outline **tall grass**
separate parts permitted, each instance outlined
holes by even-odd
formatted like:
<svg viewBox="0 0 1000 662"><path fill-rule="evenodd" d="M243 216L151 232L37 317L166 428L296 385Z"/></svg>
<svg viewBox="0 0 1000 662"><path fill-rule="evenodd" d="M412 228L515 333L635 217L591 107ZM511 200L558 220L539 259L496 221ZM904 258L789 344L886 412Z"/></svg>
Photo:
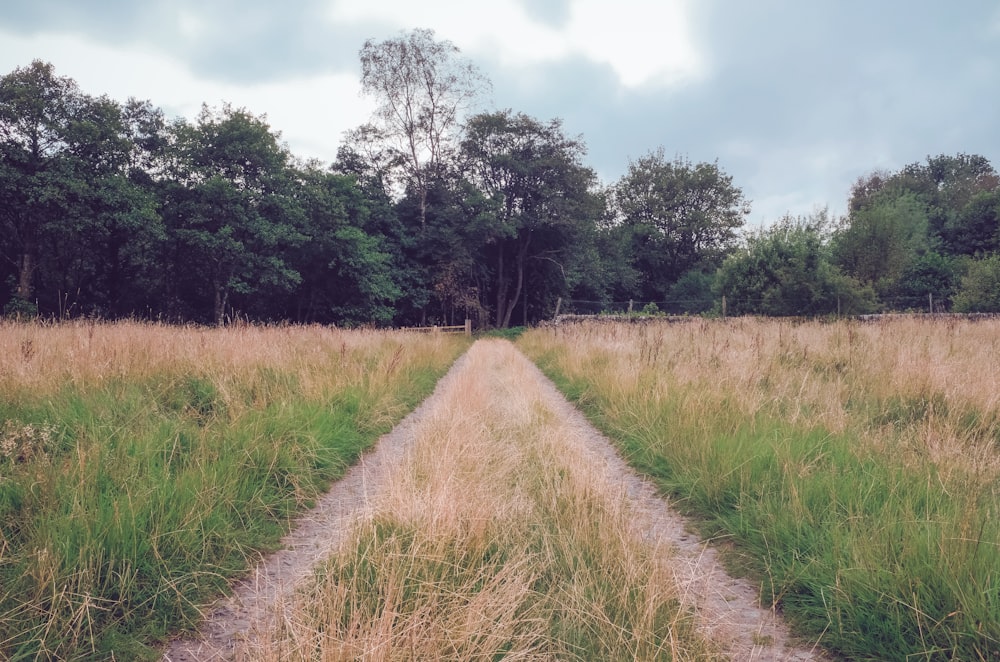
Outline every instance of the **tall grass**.
<svg viewBox="0 0 1000 662"><path fill-rule="evenodd" d="M237 658L262 661L444 659L452 660L547 659L572 660L668 660L719 659L695 632L693 619L680 605L668 566L631 533L632 519L620 490L613 487L571 428L545 404L527 361L504 340L480 340L469 350L464 364L420 425L412 452L390 481L392 487L376 505L372 517L359 523L340 550L321 569L293 603L285 605L279 631L264 633Z"/></svg>
<svg viewBox="0 0 1000 662"><path fill-rule="evenodd" d="M200 615L199 606L219 592L261 552L273 548L294 517L375 439L432 390L433 384L467 343L458 339L307 327L181 328L138 323L43 325L0 324L0 659L154 659L158 653L148 646L175 629L194 626Z"/></svg>
<svg viewBox="0 0 1000 662"><path fill-rule="evenodd" d="M765 593L800 630L850 659L911 660L994 660L1000 655L1000 333L998 322L896 320L877 323L805 323L742 319L642 326L602 325L532 330L519 342L620 446L633 464L651 475L700 521L706 534L734 541L733 563L760 580Z"/></svg>

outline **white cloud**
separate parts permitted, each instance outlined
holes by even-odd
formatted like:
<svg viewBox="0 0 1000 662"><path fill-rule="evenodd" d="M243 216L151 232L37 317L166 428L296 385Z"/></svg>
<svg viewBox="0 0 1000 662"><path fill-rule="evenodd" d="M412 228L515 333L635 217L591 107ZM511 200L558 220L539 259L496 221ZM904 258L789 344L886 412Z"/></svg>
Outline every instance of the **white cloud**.
<svg viewBox="0 0 1000 662"><path fill-rule="evenodd" d="M343 132L368 120L372 110L370 102L359 97L360 83L353 74L322 75L295 78L263 84L234 85L210 82L200 79L174 60L136 48L125 50L109 47L74 36L50 34L26 38L11 34L0 33L0 69L5 73L39 59L53 64L57 75L73 78L84 93L95 95L105 94L122 102L131 97L150 100L155 106L163 109L169 120L176 117L195 118L204 102L213 107L227 102L258 115L265 115L272 129L279 132L297 157L333 161Z"/></svg>
<svg viewBox="0 0 1000 662"><path fill-rule="evenodd" d="M687 6L683 0L619 0L615 4L602 0L573 0L567 25L557 30L534 21L515 0L494 0L486 10L483 5L462 0L442 0L432 3L415 3L409 0L381 0L376 2L336 2L328 15L333 22L381 21L403 30L419 27L432 28L438 37L450 40L467 54L495 58L503 64L523 67L578 56L610 66L625 87L635 87L649 83L668 84L697 77L702 74L703 64L691 37Z"/></svg>
<svg viewBox="0 0 1000 662"><path fill-rule="evenodd" d="M359 97L360 82L352 74L318 76L231 90L229 100L259 114L266 112L269 124L273 129L281 131L283 140L288 143L293 154L302 158L317 158L327 163L334 160L343 132L369 120L373 109L372 103Z"/></svg>
<svg viewBox="0 0 1000 662"><path fill-rule="evenodd" d="M181 9L178 14L176 20L178 32L185 38L190 40L194 40L206 34L208 26L203 18L188 10Z"/></svg>
<svg viewBox="0 0 1000 662"><path fill-rule="evenodd" d="M568 38L574 50L585 54L594 60L610 64L626 87L635 87L652 82L669 83L700 75L701 63L688 31L689 27L684 5L679 2L650 2L646 0L620 0L614 4L601 0L577 0L573 6Z"/></svg>
<svg viewBox="0 0 1000 662"><path fill-rule="evenodd" d="M26 66L35 58L51 63L55 68L56 75L73 78L85 93L96 95L106 94L121 101L131 96L150 99L153 103L169 109L185 108L198 83L188 73L169 59L135 48L128 49L114 48L85 39L77 35L48 33L25 37L9 33L0 35L4 47L0 51L0 66L6 72L20 66Z"/></svg>

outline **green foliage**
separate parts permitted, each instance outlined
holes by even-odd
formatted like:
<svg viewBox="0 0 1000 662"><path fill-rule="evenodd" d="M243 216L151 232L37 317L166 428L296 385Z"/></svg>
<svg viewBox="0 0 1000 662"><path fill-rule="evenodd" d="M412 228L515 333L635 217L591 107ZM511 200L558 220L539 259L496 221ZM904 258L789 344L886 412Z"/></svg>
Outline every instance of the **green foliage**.
<svg viewBox="0 0 1000 662"><path fill-rule="evenodd" d="M548 292L551 299L568 294L568 266L573 264L575 251L593 237L590 231L601 212L601 200L591 191L597 175L581 163L585 147L580 141L564 136L559 119L545 124L523 114L507 111L477 115L468 121L462 148L473 181L493 203L490 225L485 235L488 240L482 250L493 265L492 292L495 302L495 326L509 327L518 304L524 307L527 287Z"/></svg>
<svg viewBox="0 0 1000 662"><path fill-rule="evenodd" d="M707 273L698 268L684 273L671 288L668 293L668 300L673 304L670 312L678 314L699 314L711 311L716 304L716 298L714 294L716 276L712 273Z"/></svg>
<svg viewBox="0 0 1000 662"><path fill-rule="evenodd" d="M515 326L513 327L491 329L482 334L484 337L501 338L513 341L520 337L528 328L521 326Z"/></svg>
<svg viewBox="0 0 1000 662"><path fill-rule="evenodd" d="M219 324L238 317L357 325L426 324L468 315L484 326L526 323L550 317L558 299L675 301L669 312L702 313L712 309L715 272L733 251L751 205L719 164L666 158L662 147L630 163L626 174L610 188L598 189L582 139L566 136L558 119L542 122L512 110L479 114L460 122L489 83L448 41L437 41L430 30L415 30L392 39L366 42L360 53L363 91L377 102L372 122L347 133L332 172L317 162L297 163L263 116L229 106L205 107L195 121L169 120L147 101L121 103L88 94L40 60L0 78L0 277L0 305L31 300L43 317L138 317ZM835 235L824 278L852 312L870 309L870 287L886 307L915 308L928 294L945 307L957 284L955 257L981 257L1000 250L1000 179L984 156L938 155L895 172L875 172L859 179L851 193L848 216ZM789 282L778 299L828 300L829 296ZM761 299L761 282L737 287ZM823 303L803 305L802 311L831 308ZM754 311L788 309L769 304ZM780 277L799 278L791 267Z"/></svg>
<svg viewBox="0 0 1000 662"><path fill-rule="evenodd" d="M304 309L286 309L285 316L303 321L352 325L390 323L394 314L394 305L402 294L396 265L388 240L373 223L372 210L375 204L360 188L355 177L325 172L314 166L307 166L296 171L301 185L299 201L303 211L299 231L309 239L296 249L295 265L303 278L293 291L297 298L307 303Z"/></svg>
<svg viewBox="0 0 1000 662"><path fill-rule="evenodd" d="M740 190L716 163L693 163L681 158L667 161L662 148L628 165L628 172L612 189L612 212L631 232L630 253L636 267L643 276L641 296L646 299L663 299L684 273L696 268L706 271L713 270L736 241L736 231L743 225L751 207Z"/></svg>
<svg viewBox="0 0 1000 662"><path fill-rule="evenodd" d="M834 252L838 265L848 274L865 284L873 287L881 294L889 293L901 280L903 274L928 248L928 222L926 209L913 194L906 194L899 197L878 201L851 214L834 238Z"/></svg>
<svg viewBox="0 0 1000 662"><path fill-rule="evenodd" d="M934 251L930 251L913 259L902 273L899 281L892 293L895 301L901 301L906 305L894 307L909 307L922 308L928 301L928 294L941 303L945 303L952 298L957 288L960 270L959 265L962 261Z"/></svg>
<svg viewBox="0 0 1000 662"><path fill-rule="evenodd" d="M877 171L859 179L852 190L849 216L836 241L837 261L845 272L874 287L890 307L920 307L919 298L932 294L935 300L945 302L954 291L957 284L955 265L962 257L981 257L1000 249L1000 178L986 158L978 155L957 154L928 157L926 163L913 163L894 173Z"/></svg>
<svg viewBox="0 0 1000 662"><path fill-rule="evenodd" d="M250 295L270 288L290 292L301 280L301 275L285 258L286 250L302 245L306 238L298 229L303 212L290 189L287 166L289 156L264 119L226 105L218 111L204 107L195 126L179 120L172 126L174 173L164 210L169 239L176 247L177 271L210 297L211 321L221 325L230 312L230 295Z"/></svg>
<svg viewBox="0 0 1000 662"><path fill-rule="evenodd" d="M856 314L870 311L874 304L872 292L841 272L830 260L826 232L827 220L824 212L809 218L786 217L776 224L748 237L746 247L729 256L718 271L715 285L718 296L727 298L727 314L798 315Z"/></svg>
<svg viewBox="0 0 1000 662"><path fill-rule="evenodd" d="M964 207L953 212L945 222L941 232L942 238L949 249L956 255L979 256L1000 250L1000 184L996 189L983 191L974 195Z"/></svg>
<svg viewBox="0 0 1000 662"><path fill-rule="evenodd" d="M955 312L988 312L993 313L1000 312L1000 255L994 254L981 259L969 262L966 273L961 279L961 284L958 291L953 300L953 304Z"/></svg>
<svg viewBox="0 0 1000 662"><path fill-rule="evenodd" d="M599 221L594 229L593 240L573 253L579 257L574 268L572 298L592 301L609 300L627 300L635 296L639 289L641 274L634 263L631 244L632 234L630 228L607 217L607 192L601 195L605 218Z"/></svg>
<svg viewBox="0 0 1000 662"><path fill-rule="evenodd" d="M18 321L35 319L38 315L37 305L34 303L15 296L4 306L4 317Z"/></svg>

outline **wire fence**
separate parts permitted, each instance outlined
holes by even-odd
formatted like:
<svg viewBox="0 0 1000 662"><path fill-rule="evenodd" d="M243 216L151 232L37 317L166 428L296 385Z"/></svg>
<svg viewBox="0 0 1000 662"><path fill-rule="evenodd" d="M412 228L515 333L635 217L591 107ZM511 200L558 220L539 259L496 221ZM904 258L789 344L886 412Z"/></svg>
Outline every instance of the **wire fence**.
<svg viewBox="0 0 1000 662"><path fill-rule="evenodd" d="M712 311L715 305L715 301L710 299L679 299L673 300L648 301L644 300L610 301L564 300L559 307L559 314L599 315L646 314L664 313L670 315L698 314Z"/></svg>
<svg viewBox="0 0 1000 662"><path fill-rule="evenodd" d="M713 314L723 316L730 314L756 314L778 316L806 316L871 313L928 313L935 314L952 312L950 297L930 295L924 296L904 296L883 298L872 307L867 307L863 310L851 310L848 304L835 299L823 301L783 299L779 301L763 299L717 297L651 300L636 299L613 301L602 301L563 299L558 302L555 315L690 315Z"/></svg>

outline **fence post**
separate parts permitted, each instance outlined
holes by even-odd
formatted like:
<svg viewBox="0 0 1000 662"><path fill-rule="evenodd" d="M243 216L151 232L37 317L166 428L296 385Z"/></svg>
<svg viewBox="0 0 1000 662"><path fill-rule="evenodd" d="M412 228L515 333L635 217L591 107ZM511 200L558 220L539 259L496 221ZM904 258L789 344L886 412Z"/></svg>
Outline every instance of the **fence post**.
<svg viewBox="0 0 1000 662"><path fill-rule="evenodd" d="M929 305L929 310L932 315L934 312L933 299L933 295L932 293L928 293Z"/></svg>
<svg viewBox="0 0 1000 662"><path fill-rule="evenodd" d="M629 300L628 311L628 316L631 317L633 313L633 300L631 299Z"/></svg>
<svg viewBox="0 0 1000 662"><path fill-rule="evenodd" d="M466 318L465 321L465 333L466 337L471 336L471 329L472 323L470 318Z"/></svg>
<svg viewBox="0 0 1000 662"><path fill-rule="evenodd" d="M725 295L723 295L722 298L722 318L725 319L726 317L726 310L727 304Z"/></svg>
<svg viewBox="0 0 1000 662"><path fill-rule="evenodd" d="M554 318L557 318L559 316L561 305L562 299L563 298L559 297L557 299L557 303L555 309Z"/></svg>

